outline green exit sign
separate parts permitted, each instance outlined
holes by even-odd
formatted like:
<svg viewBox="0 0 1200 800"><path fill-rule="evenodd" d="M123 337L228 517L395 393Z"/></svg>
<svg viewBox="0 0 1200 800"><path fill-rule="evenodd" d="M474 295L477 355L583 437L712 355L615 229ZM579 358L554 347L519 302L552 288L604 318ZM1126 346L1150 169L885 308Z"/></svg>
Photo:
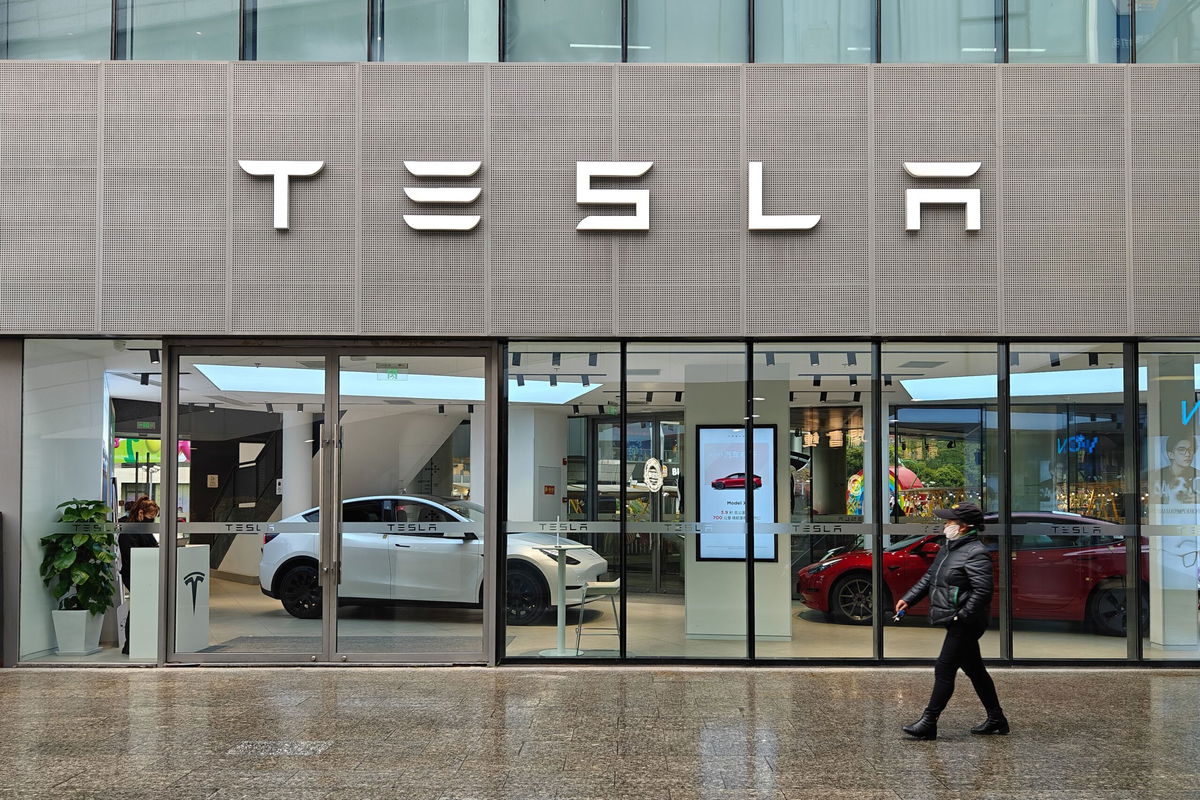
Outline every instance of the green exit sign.
<svg viewBox="0 0 1200 800"><path fill-rule="evenodd" d="M137 421L136 425L138 430L154 430L156 427L156 423L153 421Z"/></svg>

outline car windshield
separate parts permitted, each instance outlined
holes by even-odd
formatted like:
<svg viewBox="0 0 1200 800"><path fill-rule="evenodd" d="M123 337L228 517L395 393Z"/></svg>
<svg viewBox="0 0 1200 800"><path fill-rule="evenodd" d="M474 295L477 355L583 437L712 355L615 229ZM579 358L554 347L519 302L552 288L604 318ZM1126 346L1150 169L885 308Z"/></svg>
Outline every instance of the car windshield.
<svg viewBox="0 0 1200 800"><path fill-rule="evenodd" d="M884 552L895 552L906 548L925 538L927 534L921 534L906 537L885 547Z"/></svg>
<svg viewBox="0 0 1200 800"><path fill-rule="evenodd" d="M474 522L482 522L485 520L483 507L479 504L467 501L444 501L445 506L461 516L466 518Z"/></svg>

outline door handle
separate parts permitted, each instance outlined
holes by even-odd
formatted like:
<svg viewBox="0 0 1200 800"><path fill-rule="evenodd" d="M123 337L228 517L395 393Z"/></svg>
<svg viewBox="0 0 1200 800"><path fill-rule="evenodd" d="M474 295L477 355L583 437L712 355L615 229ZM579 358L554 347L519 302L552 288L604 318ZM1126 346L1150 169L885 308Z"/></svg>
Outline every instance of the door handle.
<svg viewBox="0 0 1200 800"><path fill-rule="evenodd" d="M395 542L394 546L402 548L410 548L411 546L412 545L396 543Z"/></svg>

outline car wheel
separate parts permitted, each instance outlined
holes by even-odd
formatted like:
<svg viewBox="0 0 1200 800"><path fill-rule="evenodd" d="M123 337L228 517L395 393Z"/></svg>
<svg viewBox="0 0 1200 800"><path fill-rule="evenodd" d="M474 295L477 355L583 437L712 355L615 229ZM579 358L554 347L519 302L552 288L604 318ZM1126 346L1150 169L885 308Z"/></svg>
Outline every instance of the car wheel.
<svg viewBox="0 0 1200 800"><path fill-rule="evenodd" d="M872 586L870 573L852 573L841 578L833 585L830 595L830 609L834 620L840 623L861 625L870 624L872 620Z"/></svg>
<svg viewBox="0 0 1200 800"><path fill-rule="evenodd" d="M1094 590L1088 601L1087 612L1087 620L1094 631L1102 635L1113 636L1125 636L1127 628L1127 592L1123 582L1118 581L1103 584ZM1147 628L1149 623L1148 593L1143 585L1141 603L1141 625L1144 632Z"/></svg>
<svg viewBox="0 0 1200 800"><path fill-rule="evenodd" d="M290 568L280 579L277 594L285 610L294 617L302 619L318 619L321 615L321 591L318 581L318 572L316 567L310 564L300 564Z"/></svg>
<svg viewBox="0 0 1200 800"><path fill-rule="evenodd" d="M548 590L544 580L527 567L509 563L506 577L506 621L508 625L524 626L533 624L543 617L548 609Z"/></svg>
<svg viewBox="0 0 1200 800"><path fill-rule="evenodd" d="M712 484L714 489L719 490L725 490L725 483L722 481L716 481Z"/></svg>

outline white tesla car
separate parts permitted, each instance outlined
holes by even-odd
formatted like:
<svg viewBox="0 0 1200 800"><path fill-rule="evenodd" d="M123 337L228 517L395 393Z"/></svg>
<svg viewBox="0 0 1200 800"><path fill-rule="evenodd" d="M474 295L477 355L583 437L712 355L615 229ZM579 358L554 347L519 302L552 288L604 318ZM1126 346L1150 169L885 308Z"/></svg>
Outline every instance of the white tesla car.
<svg viewBox="0 0 1200 800"><path fill-rule="evenodd" d="M484 570L483 543L475 534L456 530L461 523L483 522L483 508L475 503L422 496L400 495L353 498L343 502L342 578L339 590L340 604L445 604L480 607ZM318 618L321 613L321 593L318 581L318 530L288 531L281 523L319 523L319 509L314 508L279 521L284 531L265 535L260 570L260 586L265 595L280 600L287 613L302 619ZM508 625L532 625L556 604L557 553L549 548L557 542L575 544L579 543L542 533L517 533L507 536L506 596ZM607 561L591 548L566 550L566 605L579 605L584 581L597 581L608 568Z"/></svg>

